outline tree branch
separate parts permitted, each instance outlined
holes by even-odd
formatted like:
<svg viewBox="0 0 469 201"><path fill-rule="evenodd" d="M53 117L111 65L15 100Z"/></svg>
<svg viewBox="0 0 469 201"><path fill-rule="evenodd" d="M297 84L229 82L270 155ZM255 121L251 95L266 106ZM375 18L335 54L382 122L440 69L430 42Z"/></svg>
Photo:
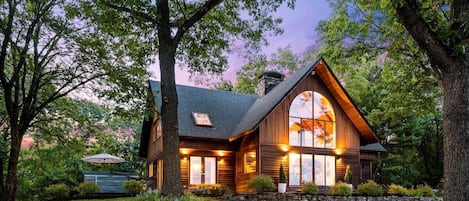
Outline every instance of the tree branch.
<svg viewBox="0 0 469 201"><path fill-rule="evenodd" d="M157 25L159 24L158 20L147 13L146 13L122 6L113 4L109 2L104 3L109 7L119 11L125 12L130 14L138 18L140 18Z"/></svg>
<svg viewBox="0 0 469 201"><path fill-rule="evenodd" d="M450 60L451 55L449 51L451 48L445 46L443 42L438 38L436 33L431 30L429 26L419 13L420 13L420 9L417 0L404 0L401 4L397 4L396 9L396 13L400 21L404 26L417 43L427 54L432 64L437 66L442 71L447 71L447 67L451 66L452 61Z"/></svg>
<svg viewBox="0 0 469 201"><path fill-rule="evenodd" d="M181 26L178 26L178 29L174 39L175 42L177 45L182 38L185 32L204 16L212 9L224 1L222 0L209 0L202 6L195 11L189 19L185 20L184 21Z"/></svg>

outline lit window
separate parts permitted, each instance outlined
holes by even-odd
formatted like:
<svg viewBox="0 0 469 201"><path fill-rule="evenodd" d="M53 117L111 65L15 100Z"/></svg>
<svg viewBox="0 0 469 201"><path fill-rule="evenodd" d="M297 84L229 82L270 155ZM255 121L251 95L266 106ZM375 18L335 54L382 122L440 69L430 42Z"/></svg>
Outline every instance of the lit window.
<svg viewBox="0 0 469 201"><path fill-rule="evenodd" d="M244 173L251 173L256 172L256 153L255 151L251 151L244 154Z"/></svg>
<svg viewBox="0 0 469 201"><path fill-rule="evenodd" d="M209 114L203 113L199 113L193 112L195 113L192 113L194 120L195 124L199 126L212 126L212 124L208 115Z"/></svg>
<svg viewBox="0 0 469 201"><path fill-rule="evenodd" d="M190 159L190 184L216 184L216 158L214 157L209 157L191 156Z"/></svg>
<svg viewBox="0 0 469 201"><path fill-rule="evenodd" d="M289 185L300 185L307 182L314 182L318 185L325 186L335 185L335 156L316 155L308 154L293 154L289 154ZM314 179L312 178L314 174Z"/></svg>
<svg viewBox="0 0 469 201"><path fill-rule="evenodd" d="M331 104L328 99L318 92L304 91L297 96L292 102L289 113L289 144L295 146L323 148L335 148L336 140L336 130L335 115Z"/></svg>
<svg viewBox="0 0 469 201"><path fill-rule="evenodd" d="M152 162L150 162L148 168L148 177L153 177L154 175L154 163Z"/></svg>

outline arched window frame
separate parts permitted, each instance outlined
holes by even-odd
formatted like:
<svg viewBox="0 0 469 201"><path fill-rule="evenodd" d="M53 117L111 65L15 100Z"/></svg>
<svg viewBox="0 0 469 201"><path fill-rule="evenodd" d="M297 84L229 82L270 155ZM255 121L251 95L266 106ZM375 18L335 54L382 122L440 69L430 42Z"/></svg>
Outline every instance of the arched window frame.
<svg viewBox="0 0 469 201"><path fill-rule="evenodd" d="M289 116L289 144L292 146L308 147L333 149L336 148L336 121L334 109L330 101L325 96L318 92L314 91L304 91L298 95L297 95L290 105Z"/></svg>

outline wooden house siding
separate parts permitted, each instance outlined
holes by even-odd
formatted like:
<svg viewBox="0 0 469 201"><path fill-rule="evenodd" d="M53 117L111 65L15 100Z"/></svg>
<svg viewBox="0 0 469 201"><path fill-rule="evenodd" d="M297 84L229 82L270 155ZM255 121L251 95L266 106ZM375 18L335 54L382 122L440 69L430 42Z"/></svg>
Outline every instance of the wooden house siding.
<svg viewBox="0 0 469 201"><path fill-rule="evenodd" d="M304 91L317 91L326 97L331 103L333 105L336 118L336 143L338 148L344 148L346 152L348 149L357 150L359 149L360 143L359 133L350 120L318 76L310 75L295 87L290 94L285 97L284 101L279 104L260 124L260 144L265 145L288 144L289 134L288 122L290 106L297 95Z"/></svg>
<svg viewBox="0 0 469 201"><path fill-rule="evenodd" d="M236 190L235 188L236 193L241 193L252 192L252 189L248 189L247 187L247 183L250 179L259 174L259 162L260 154L258 148L259 134L256 132L251 134L244 137L243 138L238 152L236 152ZM243 170L244 162L244 155L251 151L256 151L256 172L248 173L244 173L244 168Z"/></svg>
<svg viewBox="0 0 469 201"><path fill-rule="evenodd" d="M284 152L281 148L281 147L274 145L261 145L260 147L260 151L262 156L261 163L261 174L265 174L270 176L274 181L277 184L279 181L279 174L280 164L282 164L287 177L287 182L288 180L288 174L289 170L288 163L288 153Z"/></svg>
<svg viewBox="0 0 469 201"><path fill-rule="evenodd" d="M148 147L147 162L153 161L157 159L159 155L163 152L163 136L157 136L157 131L158 119L155 117L152 122L152 127L150 133L150 137L148 143Z"/></svg>

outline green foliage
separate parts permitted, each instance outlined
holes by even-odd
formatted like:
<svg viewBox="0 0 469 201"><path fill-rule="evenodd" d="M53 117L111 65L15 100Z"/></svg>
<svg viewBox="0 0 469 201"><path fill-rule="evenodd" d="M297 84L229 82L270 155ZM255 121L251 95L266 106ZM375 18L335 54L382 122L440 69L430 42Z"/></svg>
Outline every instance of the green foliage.
<svg viewBox="0 0 469 201"><path fill-rule="evenodd" d="M366 183L358 185L357 190L360 195L377 196L381 196L383 195L383 191L379 185L375 182L372 180L368 180Z"/></svg>
<svg viewBox="0 0 469 201"><path fill-rule="evenodd" d="M161 196L161 192L158 190L154 190L152 191L147 191L137 196L135 200L138 201L204 201L207 199L203 198L197 197L189 193L185 193L183 196L177 197L167 197Z"/></svg>
<svg viewBox="0 0 469 201"><path fill-rule="evenodd" d="M317 195L318 193L318 189L317 185L313 182L307 182L305 183L301 186L301 188L302 192L308 194L313 195Z"/></svg>
<svg viewBox="0 0 469 201"><path fill-rule="evenodd" d="M319 55L324 56L340 80L344 80L344 86L379 136L388 152L378 162L376 168L377 175L376 180L384 184L398 183L408 187L425 182L433 186L437 185L443 174L443 167L441 105L441 92L435 74L430 71L428 58L420 50L411 37L398 22L392 4L386 1L346 1L330 1L333 12L330 18L321 22L317 29L321 35L321 46Z"/></svg>
<svg viewBox="0 0 469 201"><path fill-rule="evenodd" d="M78 193L80 197L82 197L86 198L94 196L94 195L100 191L99 186L97 185L93 182L83 182L85 183L80 183L78 187L77 188Z"/></svg>
<svg viewBox="0 0 469 201"><path fill-rule="evenodd" d="M339 182L333 186L331 187L330 192L332 195L345 196L351 196L352 194L352 190L348 184L347 183Z"/></svg>
<svg viewBox="0 0 469 201"><path fill-rule="evenodd" d="M248 188L255 188L256 192L263 192L269 190L276 188L275 187L274 183L271 177L267 175L258 175L260 176L255 176L255 177L249 180L247 184Z"/></svg>
<svg viewBox="0 0 469 201"><path fill-rule="evenodd" d="M391 184L389 187L388 191L387 192L388 195L392 195L403 196L409 195L409 190L404 187L400 185L395 184Z"/></svg>
<svg viewBox="0 0 469 201"><path fill-rule="evenodd" d="M137 201L157 201L159 197L160 199L161 193L159 190L154 190L150 191L146 191L138 195L136 198Z"/></svg>
<svg viewBox="0 0 469 201"><path fill-rule="evenodd" d="M227 194L231 194L232 192L228 187L227 185L223 184L197 184L195 187L190 189L191 190L190 192L198 196L210 197L214 197L223 195Z"/></svg>
<svg viewBox="0 0 469 201"><path fill-rule="evenodd" d="M412 196L432 197L436 197L436 195L432 188L428 185L421 185L414 189L410 189L409 191L409 195Z"/></svg>
<svg viewBox="0 0 469 201"><path fill-rule="evenodd" d="M132 195L136 195L144 191L144 186L142 182L134 180L128 180L124 182L123 186L126 193Z"/></svg>
<svg viewBox="0 0 469 201"><path fill-rule="evenodd" d="M351 167L348 163L348 165L346 165L346 168L344 178L344 182L351 184L352 184L353 179L352 174Z"/></svg>
<svg viewBox="0 0 469 201"><path fill-rule="evenodd" d="M286 183L286 177L285 172L283 166L283 164L280 165L279 174L279 183Z"/></svg>
<svg viewBox="0 0 469 201"><path fill-rule="evenodd" d="M45 198L49 200L64 200L70 197L70 193L71 191L70 187L65 184L54 184L45 188Z"/></svg>
<svg viewBox="0 0 469 201"><path fill-rule="evenodd" d="M27 200L42 199L41 194L46 186L58 183L63 183L71 187L76 186L83 180L83 171L96 171L100 170L127 171L140 173L144 172L144 161L137 154L139 139L137 134L141 131L137 128L140 123L140 118L130 119L119 116L103 106L86 101L63 100L58 102L54 110L48 111L64 117L53 121L46 121L42 123L38 123L31 133L34 138L34 142L29 149L22 149L18 169L18 192L17 196L19 200ZM84 163L81 158L101 152L107 152L125 158L127 162L120 164L98 164Z"/></svg>
<svg viewBox="0 0 469 201"><path fill-rule="evenodd" d="M303 57L294 54L290 48L291 47L286 47L277 49L277 52L272 54L268 57L263 55L255 57L250 57L250 62L241 68L237 73L237 77L236 86L232 87L231 90L237 92L254 94L260 76L266 71L275 71L280 72L288 76L295 72L301 68L307 66L312 65L316 58L312 58L311 55L315 55L316 50L314 46L305 52ZM223 81L218 85L222 86L225 85Z"/></svg>

